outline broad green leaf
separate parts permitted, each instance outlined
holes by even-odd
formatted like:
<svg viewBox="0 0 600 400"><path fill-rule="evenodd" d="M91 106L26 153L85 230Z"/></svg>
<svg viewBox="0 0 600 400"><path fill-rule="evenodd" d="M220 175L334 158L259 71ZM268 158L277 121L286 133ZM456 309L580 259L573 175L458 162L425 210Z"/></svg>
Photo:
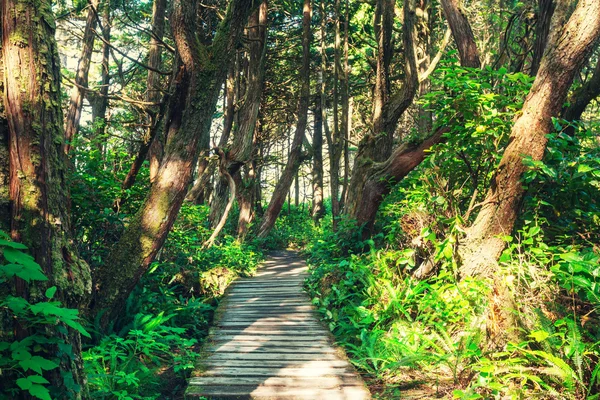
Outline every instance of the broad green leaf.
<svg viewBox="0 0 600 400"><path fill-rule="evenodd" d="M47 298L52 299L54 296L57 290L56 286L52 286L46 290L45 295Z"/></svg>
<svg viewBox="0 0 600 400"><path fill-rule="evenodd" d="M29 380L25 378L19 378L21 379L17 379L16 384L23 390L27 390L32 386L32 382Z"/></svg>
<svg viewBox="0 0 600 400"><path fill-rule="evenodd" d="M41 385L33 384L29 389L29 393L33 396L39 399L44 400L53 400L50 396L49 390L45 387Z"/></svg>

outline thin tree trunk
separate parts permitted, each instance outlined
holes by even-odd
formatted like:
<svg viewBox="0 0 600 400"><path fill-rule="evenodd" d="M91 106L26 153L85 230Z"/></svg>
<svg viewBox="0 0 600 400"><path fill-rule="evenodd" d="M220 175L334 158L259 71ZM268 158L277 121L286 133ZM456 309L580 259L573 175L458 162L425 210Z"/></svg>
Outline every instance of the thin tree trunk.
<svg viewBox="0 0 600 400"><path fill-rule="evenodd" d="M530 157L534 160L542 160L547 142L546 135L552 131L552 118L559 115L575 75L584 65L600 34L600 3L596 0L580 0L575 11L562 31L556 34L556 41L549 41L549 47L542 59L538 73L529 94L526 99L520 116L513 126L509 143L504 153L478 216L470 229L465 242L460 249L462 260L461 272L462 276L480 275L494 277L496 270L496 261L506 246L500 235L511 235L525 190L520 179L527 168L523 163L524 157Z"/></svg>
<svg viewBox="0 0 600 400"><path fill-rule="evenodd" d="M148 60L148 66L154 70L148 69L147 82L146 102L157 104L153 106L147 106L147 133L129 170L121 185L121 196L113 203L113 209L118 210L123 204L122 194L134 185L138 174L144 162L150 153L150 178L152 182L156 175L159 151L156 151L158 145L154 143L156 138L160 137L161 127L164 114L164 104L158 105L158 103L164 103L161 85L160 74L154 71L160 70L162 65L161 57L162 49L160 42L164 35L164 27L166 0L156 0L153 5L152 32Z"/></svg>
<svg viewBox="0 0 600 400"><path fill-rule="evenodd" d="M459 4L459 0L440 0L445 15L453 35L459 54L461 65L467 67L480 68L481 64L478 50L470 24Z"/></svg>
<svg viewBox="0 0 600 400"><path fill-rule="evenodd" d="M217 147L222 149L226 147L231 133L234 121L236 96L237 68L236 63L232 62L229 67L224 89L225 93L225 109L223 127L223 131L219 140ZM210 181L214 173L216 164L208 159L208 151L202 151L198 164L196 182L186 196L186 200L194 202L196 204L201 204L209 200L210 186L209 188Z"/></svg>
<svg viewBox="0 0 600 400"><path fill-rule="evenodd" d="M220 161L219 162L219 170L221 174L225 177L228 183L229 195L229 199L222 215L219 221L210 237L202 244L204 249L212 247L216 238L224 227L234 202L236 194L236 184L233 178L230 174L225 166L225 154L222 149L218 149Z"/></svg>
<svg viewBox="0 0 600 400"><path fill-rule="evenodd" d="M95 38L95 31L97 22L97 18L96 14L99 2L98 0L89 0L86 23L82 43L82 50L75 78L75 85L72 90L65 123L65 137L66 141L65 152L69 151L73 140L78 132L82 106L85 94L85 90L88 86L88 78Z"/></svg>
<svg viewBox="0 0 600 400"><path fill-rule="evenodd" d="M587 107L592 101L600 96L600 58L597 63L592 76L589 80L576 90L575 90L570 97L569 106L563 110L563 118L568 121L576 121L580 120L583 113Z"/></svg>
<svg viewBox="0 0 600 400"><path fill-rule="evenodd" d="M530 76L535 76L539 68L539 65L546 47L551 23L555 8L555 4L554 0L537 0L538 7L536 27L535 36L536 34L533 50L530 72Z"/></svg>
<svg viewBox="0 0 600 400"><path fill-rule="evenodd" d="M164 36L165 17L167 0L154 0L153 4L152 25L152 35L150 39L150 44L148 65L156 70L160 70L162 65L162 47L161 42ZM153 182L156 178L162 157L163 151L163 140L160 129L154 130L154 138L152 135L153 122L158 118L149 116L149 134L147 140L149 147L146 151L149 154L144 154L144 159L148 156L150 163L150 181ZM158 103L162 97L162 87L160 74L148 69L146 102ZM155 106L154 111L158 110ZM140 153L139 157L143 156Z"/></svg>
<svg viewBox="0 0 600 400"><path fill-rule="evenodd" d="M313 125L313 139L312 143L313 149L313 166L312 179L313 199L312 216L314 221L318 224L323 217L325 212L323 204L323 156L322 152L323 142L323 95L322 91L323 81L323 71L321 67L318 73L317 92L315 97L315 101Z"/></svg>
<svg viewBox="0 0 600 400"><path fill-rule="evenodd" d="M340 210L343 208L348 187L349 157L348 147L350 118L349 79L350 70L349 67L349 45L348 41L349 35L348 29L349 19L349 1L345 0L345 7L344 30L343 59L341 89L341 100L342 106L340 140L340 159L343 153L344 166L344 178L342 184L342 192L339 206Z"/></svg>
<svg viewBox="0 0 600 400"><path fill-rule="evenodd" d="M197 38L195 0L175 0L170 20L174 39L181 61L181 66L174 81L173 110L169 114L165 152L155 181L146 200L139 211L131 220L121 239L111 250L104 264L97 269L95 277L95 295L92 310L95 314L105 310L101 323L105 324L119 312L125 301L162 246L174 222L186 194L197 159L201 143L208 140L212 119L227 70L219 67L229 64L251 10L251 2L243 0L233 0L229 3L226 15L219 25L211 46L203 46Z"/></svg>
<svg viewBox="0 0 600 400"><path fill-rule="evenodd" d="M92 107L92 120L97 127L95 133L95 137L98 142L99 149L102 153L103 147L101 137L105 134L107 121L106 114L108 107L108 97L110 81L109 61L110 55L110 48L111 28L112 24L110 12L110 0L106 0L103 6L103 19L102 35L103 39L102 50L101 75L101 85L99 90L99 94Z"/></svg>
<svg viewBox="0 0 600 400"><path fill-rule="evenodd" d="M54 299L71 308L83 308L87 305L91 288L90 268L79 256L70 234L69 201L69 189L66 181L67 161L64 149L63 117L60 96L60 67L55 35L53 13L50 2L32 2L24 0L6 0L0 3L0 14L2 18L2 59L4 63L4 94L3 99L9 130L9 195L11 204L10 231L12 238L27 245L36 262L41 266L49 281L28 293L28 288L21 284L20 294L30 299L40 295L47 287L56 286L57 290ZM79 399L88 398L81 354L81 342L79 333L64 326L54 327L48 325L49 333L72 347L72 354L60 358L60 367L44 376L67 397ZM73 385L65 385L65 376L82 389L78 393L73 389Z"/></svg>
<svg viewBox="0 0 600 400"><path fill-rule="evenodd" d="M339 93L342 70L341 63L341 57L340 14L340 0L335 0L334 7L335 16L334 29L334 52L333 75L333 129L328 137L330 172L330 185L333 223L333 229L337 230L339 216L341 211L339 195L339 179L342 144L340 134L339 109ZM325 10L325 0L322 5Z"/></svg>
<svg viewBox="0 0 600 400"><path fill-rule="evenodd" d="M302 46L303 52L302 61L302 65L300 73L301 84L300 95L298 105L298 121L286 166L282 173L282 175L276 186L272 197L268 207L263 216L257 236L261 238L265 238L273 227L278 216L282 208L294 176L300 167L302 146L308 119L308 108L310 93L310 51L311 31L310 27L311 17L311 0L304 0L302 26L303 24Z"/></svg>

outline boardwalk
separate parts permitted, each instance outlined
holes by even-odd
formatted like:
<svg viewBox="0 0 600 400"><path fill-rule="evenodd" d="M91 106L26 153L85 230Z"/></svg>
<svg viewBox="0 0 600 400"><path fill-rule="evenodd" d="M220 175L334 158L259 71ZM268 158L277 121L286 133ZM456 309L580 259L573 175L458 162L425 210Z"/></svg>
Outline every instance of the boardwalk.
<svg viewBox="0 0 600 400"><path fill-rule="evenodd" d="M331 343L328 331L321 325L308 297L302 290L302 284L306 274L306 264L293 252L281 252L269 259L253 278L238 280L228 291L227 296L217 311L216 326L211 332L205 358L200 368L199 376L191 378L186 394L186 398L206 397L210 399L243 399L362 400L371 398L360 377Z"/></svg>

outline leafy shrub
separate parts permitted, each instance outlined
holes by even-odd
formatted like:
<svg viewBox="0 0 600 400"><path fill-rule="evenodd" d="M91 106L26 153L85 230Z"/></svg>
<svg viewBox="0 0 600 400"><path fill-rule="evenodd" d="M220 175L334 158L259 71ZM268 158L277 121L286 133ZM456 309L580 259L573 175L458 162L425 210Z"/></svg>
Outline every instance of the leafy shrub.
<svg viewBox="0 0 600 400"><path fill-rule="evenodd" d="M27 336L15 341L11 333L0 331L0 368L3 384L0 388L0 396L15 397L21 392L28 392L32 397L47 400L51 399L50 393L59 394L58 389L50 386L50 382L44 377L44 373L57 369L62 358L72 359L74 356L72 346L64 341L61 335L67 336L67 326L88 337L89 335L80 323L77 310L64 308L59 301L52 301L57 289L54 285L46 289L40 299L34 302L13 293L11 289L13 279L18 278L28 283L39 284L48 280L42 269L26 251L27 247L19 243L13 242L5 232L0 231L0 248L6 263L0 264L0 310L5 320L18 325L20 332L27 332ZM65 376L65 385L76 391L81 390L73 386L72 377Z"/></svg>

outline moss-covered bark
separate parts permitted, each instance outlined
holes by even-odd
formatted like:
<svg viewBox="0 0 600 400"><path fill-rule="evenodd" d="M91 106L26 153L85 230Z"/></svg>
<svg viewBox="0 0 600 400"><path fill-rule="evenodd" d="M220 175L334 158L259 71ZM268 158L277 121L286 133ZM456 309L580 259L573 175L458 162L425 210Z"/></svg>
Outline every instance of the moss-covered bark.
<svg viewBox="0 0 600 400"><path fill-rule="evenodd" d="M208 145L210 124L227 70L221 66L228 65L252 8L252 2L247 0L234 0L229 4L226 16L219 26L211 45L202 45L197 35L195 0L176 0L173 4L173 10L170 20L173 35L181 63L178 67L173 84L172 102L166 120L166 143L165 152L157 176L143 205L131 221L120 240L110 252L104 264L97 269L94 279L94 299L92 305L92 313L104 312L103 323L119 312L124 302L162 246L172 226L187 192L198 156L199 149Z"/></svg>
<svg viewBox="0 0 600 400"><path fill-rule="evenodd" d="M11 204L10 227L11 237L27 245L35 259L42 267L49 280L48 285L57 287L56 298L68 307L79 308L86 306L91 290L91 280L89 267L78 255L70 236L69 193L66 183L67 163L63 150L64 138L62 111L60 105L60 68L57 48L54 36L55 26L50 0L8 0L1 3L4 74L4 104L9 130L9 196ZM85 383L80 355L80 335L76 332L70 331L68 335L56 334L73 346L73 357L64 356L60 368L47 376L53 384L76 398L86 398ZM34 297L45 288L18 285L19 294L26 297ZM64 374L71 374L74 381L84 390L64 386Z"/></svg>

